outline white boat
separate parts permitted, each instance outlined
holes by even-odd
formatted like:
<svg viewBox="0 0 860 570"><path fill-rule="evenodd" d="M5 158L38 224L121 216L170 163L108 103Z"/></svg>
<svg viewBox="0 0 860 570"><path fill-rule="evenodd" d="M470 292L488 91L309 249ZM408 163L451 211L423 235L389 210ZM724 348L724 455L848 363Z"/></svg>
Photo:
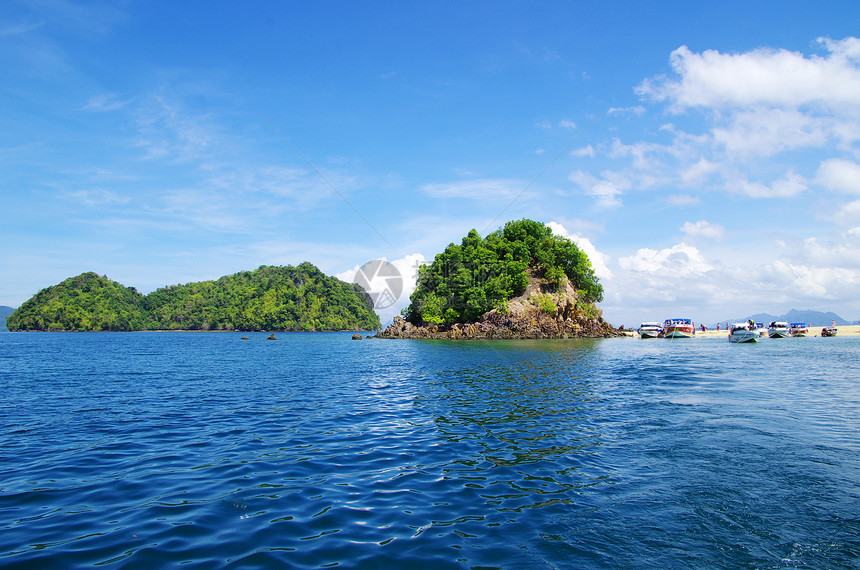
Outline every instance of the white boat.
<svg viewBox="0 0 860 570"><path fill-rule="evenodd" d="M824 337L829 337L836 336L837 332L837 328L835 326L832 326L828 327L823 327L821 331L821 336Z"/></svg>
<svg viewBox="0 0 860 570"><path fill-rule="evenodd" d="M662 325L658 322L643 322L637 330L641 338L657 338L662 336L663 330Z"/></svg>
<svg viewBox="0 0 860 570"><path fill-rule="evenodd" d="M790 330L788 322L779 322L775 321L771 322L768 328L768 334L769 338L785 338L790 336Z"/></svg>
<svg viewBox="0 0 860 570"><path fill-rule="evenodd" d="M808 326L804 323L799 322L797 323L791 323L790 328L790 335L793 337L804 337L809 331Z"/></svg>
<svg viewBox="0 0 860 570"><path fill-rule="evenodd" d="M756 342L760 339L761 335L755 326L748 323L734 323L731 327L729 337L729 341L735 343Z"/></svg>
<svg viewBox="0 0 860 570"><path fill-rule="evenodd" d="M695 326L691 319L681 318L675 319L668 319L663 322L663 336L666 338L692 338L695 334Z"/></svg>
<svg viewBox="0 0 860 570"><path fill-rule="evenodd" d="M758 332L760 336L760 338L768 338L769 336L769 332L767 327L762 323L756 322L755 325L756 325L756 329Z"/></svg>

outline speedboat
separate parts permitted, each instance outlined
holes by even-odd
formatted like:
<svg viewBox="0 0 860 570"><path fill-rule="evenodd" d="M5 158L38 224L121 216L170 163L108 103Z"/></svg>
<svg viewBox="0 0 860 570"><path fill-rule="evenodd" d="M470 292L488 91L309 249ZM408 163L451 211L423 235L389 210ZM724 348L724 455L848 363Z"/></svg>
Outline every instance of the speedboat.
<svg viewBox="0 0 860 570"><path fill-rule="evenodd" d="M735 343L756 342L760 339L761 335L755 326L748 323L734 323L731 327L729 337L729 341Z"/></svg>
<svg viewBox="0 0 860 570"><path fill-rule="evenodd" d="M791 323L790 328L790 335L793 337L804 337L809 331L808 327L805 323L799 322L797 323Z"/></svg>
<svg viewBox="0 0 860 570"><path fill-rule="evenodd" d="M758 332L761 338L768 338L769 334L768 328L762 323L756 322L755 325Z"/></svg>
<svg viewBox="0 0 860 570"><path fill-rule="evenodd" d="M658 322L643 322L637 330L641 338L657 338L662 336L663 330L662 325Z"/></svg>
<svg viewBox="0 0 860 570"><path fill-rule="evenodd" d="M691 319L685 318L678 318L674 319L668 319L663 322L663 336L666 338L692 338L695 334L695 326Z"/></svg>
<svg viewBox="0 0 860 570"><path fill-rule="evenodd" d="M789 324L786 322L775 322L771 322L768 328L768 334L769 338L785 338L791 336L790 331Z"/></svg>
<svg viewBox="0 0 860 570"><path fill-rule="evenodd" d="M821 336L824 337L829 337L836 336L837 332L837 328L835 326L832 326L828 327L823 327L821 331Z"/></svg>

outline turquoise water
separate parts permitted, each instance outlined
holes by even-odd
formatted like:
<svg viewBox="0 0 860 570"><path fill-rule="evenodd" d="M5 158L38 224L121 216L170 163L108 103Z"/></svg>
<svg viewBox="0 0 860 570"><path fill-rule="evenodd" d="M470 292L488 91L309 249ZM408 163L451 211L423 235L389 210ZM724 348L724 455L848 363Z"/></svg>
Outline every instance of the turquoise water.
<svg viewBox="0 0 860 570"><path fill-rule="evenodd" d="M0 568L325 568L860 568L860 338L771 339L754 345L733 345L724 339L662 340L626 339L504 342L352 341L350 333L280 334L278 341L265 341L266 334L190 333L0 334Z"/></svg>

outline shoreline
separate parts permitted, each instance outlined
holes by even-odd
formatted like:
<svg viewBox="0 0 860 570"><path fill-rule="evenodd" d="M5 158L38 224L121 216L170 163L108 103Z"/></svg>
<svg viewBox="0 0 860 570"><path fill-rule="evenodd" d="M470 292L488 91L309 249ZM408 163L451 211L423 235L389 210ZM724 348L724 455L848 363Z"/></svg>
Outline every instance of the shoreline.
<svg viewBox="0 0 860 570"><path fill-rule="evenodd" d="M710 329L706 331L697 330L695 338L719 338L728 339L728 331L724 329L718 331L715 329ZM836 326L837 332L836 337L843 336L860 336L860 325L841 325ZM810 326L807 336L811 337L816 336L821 336L821 326ZM633 338L639 338L639 334L634 331L626 331L626 336Z"/></svg>

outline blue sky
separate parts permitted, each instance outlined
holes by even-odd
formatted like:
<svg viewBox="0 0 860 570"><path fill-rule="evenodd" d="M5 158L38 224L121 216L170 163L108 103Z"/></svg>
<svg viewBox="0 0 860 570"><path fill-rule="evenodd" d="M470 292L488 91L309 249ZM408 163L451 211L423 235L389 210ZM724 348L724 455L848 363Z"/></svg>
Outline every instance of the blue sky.
<svg viewBox="0 0 860 570"><path fill-rule="evenodd" d="M0 183L3 211L0 233L0 304L17 306L41 289L84 271L94 271L146 293L165 285L210 279L265 264L284 265L310 261L327 273L348 279L363 262L385 257L410 278L416 266L475 228L484 235L510 220L528 217L549 223L588 252L605 288L604 317L617 326L683 315L706 323L761 312L780 314L792 308L833 311L852 321L860 315L860 2L423 2L80 2L53 0L6 1L0 4Z"/></svg>

